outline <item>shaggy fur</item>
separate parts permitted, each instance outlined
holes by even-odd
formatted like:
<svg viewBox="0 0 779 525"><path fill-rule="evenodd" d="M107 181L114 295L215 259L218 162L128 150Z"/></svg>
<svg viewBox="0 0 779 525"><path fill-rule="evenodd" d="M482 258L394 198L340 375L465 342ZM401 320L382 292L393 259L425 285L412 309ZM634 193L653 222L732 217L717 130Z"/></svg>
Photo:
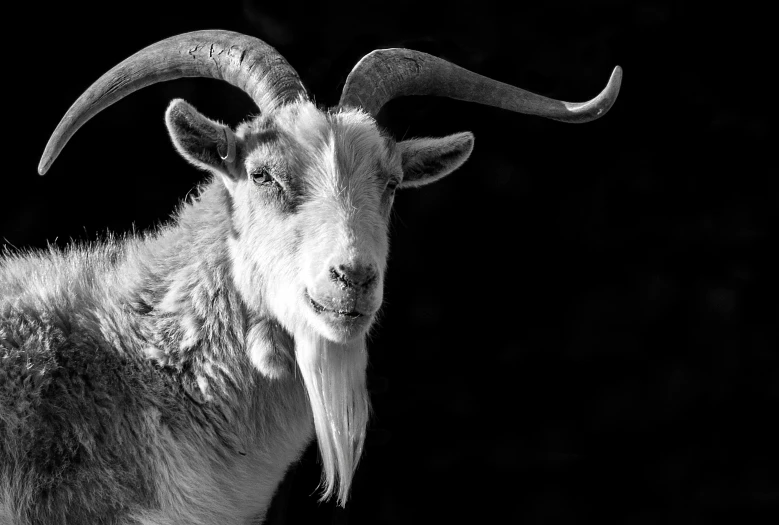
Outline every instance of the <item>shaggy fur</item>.
<svg viewBox="0 0 779 525"><path fill-rule="evenodd" d="M296 460L312 435L311 415L303 386L292 376L271 381L256 370L243 348L251 316L230 282L225 243L225 191L218 183L206 186L199 200L183 209L177 225L145 239L133 238L59 252L12 257L4 261L0 278L0 344L3 359L0 371L0 482L7 496L2 502L17 523L131 523L134 515L143 523L241 523L263 512L289 464Z"/></svg>
<svg viewBox="0 0 779 525"><path fill-rule="evenodd" d="M367 359L365 337L379 308L388 251L387 225L395 188L409 165L414 187L449 173L467 159L472 147L471 134L396 143L379 131L373 118L357 110L329 114L302 100L240 126L234 134L182 101L173 101L165 119L177 150L191 162L215 175L169 224L152 233L40 253L7 254L0 262L0 518L3 524L235 524L261 521L287 468L316 434L323 462L323 493L345 503L363 444L369 409L365 378Z"/></svg>

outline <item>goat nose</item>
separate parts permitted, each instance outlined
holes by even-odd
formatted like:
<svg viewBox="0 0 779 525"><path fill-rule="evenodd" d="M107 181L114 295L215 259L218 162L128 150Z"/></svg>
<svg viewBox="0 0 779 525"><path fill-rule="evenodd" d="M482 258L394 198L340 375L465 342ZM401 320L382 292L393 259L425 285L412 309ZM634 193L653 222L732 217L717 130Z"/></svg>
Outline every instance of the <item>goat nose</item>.
<svg viewBox="0 0 779 525"><path fill-rule="evenodd" d="M344 287L366 287L373 283L376 278L377 274L376 270L370 265L361 265L363 264L349 265L340 264L330 269L330 275L332 280Z"/></svg>

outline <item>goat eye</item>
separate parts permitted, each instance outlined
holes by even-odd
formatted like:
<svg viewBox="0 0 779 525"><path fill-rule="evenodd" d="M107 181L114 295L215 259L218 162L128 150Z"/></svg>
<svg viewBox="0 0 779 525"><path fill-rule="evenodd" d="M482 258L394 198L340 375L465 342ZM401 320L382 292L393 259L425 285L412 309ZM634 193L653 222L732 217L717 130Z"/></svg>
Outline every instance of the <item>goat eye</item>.
<svg viewBox="0 0 779 525"><path fill-rule="evenodd" d="M264 185L274 184L275 180L267 167L262 167L255 170L251 172L251 177L253 181L257 184Z"/></svg>
<svg viewBox="0 0 779 525"><path fill-rule="evenodd" d="M399 184L398 180L394 178L392 178L388 181L387 185L387 189L390 191L395 191Z"/></svg>

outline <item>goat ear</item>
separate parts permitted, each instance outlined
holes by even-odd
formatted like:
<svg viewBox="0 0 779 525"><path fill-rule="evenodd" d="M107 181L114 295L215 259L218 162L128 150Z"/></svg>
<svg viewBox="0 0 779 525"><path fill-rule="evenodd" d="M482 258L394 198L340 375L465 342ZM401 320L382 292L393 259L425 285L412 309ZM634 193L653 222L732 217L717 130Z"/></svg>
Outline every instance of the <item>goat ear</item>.
<svg viewBox="0 0 779 525"><path fill-rule="evenodd" d="M192 106L181 99L174 99L168 107L165 117L166 125L173 143L178 152L188 161L197 167L214 173L230 179L236 179L236 153L237 149L236 138L231 129L202 115Z"/></svg>
<svg viewBox="0 0 779 525"><path fill-rule="evenodd" d="M473 149L474 137L471 132L463 132L440 138L425 138L402 141L397 145L401 154L402 167L404 174L402 182L399 186L401 189L422 186L437 181L455 170L465 162Z"/></svg>

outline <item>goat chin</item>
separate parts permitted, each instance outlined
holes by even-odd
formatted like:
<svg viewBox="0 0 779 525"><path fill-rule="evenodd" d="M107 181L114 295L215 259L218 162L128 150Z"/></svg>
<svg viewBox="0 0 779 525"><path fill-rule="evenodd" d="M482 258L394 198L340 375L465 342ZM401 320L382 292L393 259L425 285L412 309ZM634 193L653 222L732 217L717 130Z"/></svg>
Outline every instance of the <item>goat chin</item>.
<svg viewBox="0 0 779 525"><path fill-rule="evenodd" d="M370 409L366 381L367 351L364 337L345 343L336 343L314 334L309 329L295 335L297 361L308 395L314 419L316 433L323 465L322 483L323 489L322 500L337 494L339 503L344 504L347 498L354 473L362 451Z"/></svg>

